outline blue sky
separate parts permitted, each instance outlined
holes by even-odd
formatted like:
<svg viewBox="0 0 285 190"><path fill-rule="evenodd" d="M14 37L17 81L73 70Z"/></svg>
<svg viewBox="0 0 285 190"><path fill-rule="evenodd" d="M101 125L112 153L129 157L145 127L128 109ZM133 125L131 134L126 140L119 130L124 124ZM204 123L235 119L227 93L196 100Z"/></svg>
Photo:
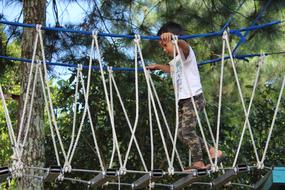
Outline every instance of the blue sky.
<svg viewBox="0 0 285 190"><path fill-rule="evenodd" d="M65 1L60 0L62 1L57 1L58 11L59 21L61 25L68 24L76 24L82 21L84 17L85 12L89 10L88 9L89 5L85 2L83 2L79 4L75 2L71 2L69 3ZM0 2L0 13L4 15L4 16L7 21L16 21L18 18L20 14L22 8L22 4L20 3L13 3L12 5L10 0L3 0L1 1ZM52 10L52 5L51 0L49 0L47 6L47 16L46 25L49 26L49 25L54 26L55 24L55 18L54 14ZM66 68L62 67L57 67L55 70L54 75L59 76L63 79L67 79L70 75L70 71ZM19 22L23 22L23 18L21 17L19 21Z"/></svg>
<svg viewBox="0 0 285 190"><path fill-rule="evenodd" d="M86 2L81 2L80 4L75 2L59 1L57 1L59 18L59 21L61 25L69 23L75 24L80 22L83 19L85 11L87 11L89 6ZM11 4L9 0L2 0L0 3L0 10L1 14L3 14L8 21L14 21L18 18L21 11L21 6L23 6L19 3L15 3ZM55 17L52 10L52 5L51 0L48 1L47 14L47 25L54 25L55 21ZM21 17L20 22L22 22L22 18Z"/></svg>

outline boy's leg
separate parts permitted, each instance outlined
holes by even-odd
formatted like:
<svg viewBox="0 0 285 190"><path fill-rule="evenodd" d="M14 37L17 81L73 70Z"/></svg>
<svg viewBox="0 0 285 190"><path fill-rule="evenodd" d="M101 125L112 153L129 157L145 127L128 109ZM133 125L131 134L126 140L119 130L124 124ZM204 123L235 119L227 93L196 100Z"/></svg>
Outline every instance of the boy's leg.
<svg viewBox="0 0 285 190"><path fill-rule="evenodd" d="M192 157L193 163L198 162L203 160L203 155L200 141L199 137L196 133L196 129L197 119L192 103L191 99L189 98L190 99L180 100L179 103L179 122L178 137L183 143L187 144L192 153ZM201 95L196 98L195 99L195 103L197 108L197 112L204 108L204 100L202 95Z"/></svg>

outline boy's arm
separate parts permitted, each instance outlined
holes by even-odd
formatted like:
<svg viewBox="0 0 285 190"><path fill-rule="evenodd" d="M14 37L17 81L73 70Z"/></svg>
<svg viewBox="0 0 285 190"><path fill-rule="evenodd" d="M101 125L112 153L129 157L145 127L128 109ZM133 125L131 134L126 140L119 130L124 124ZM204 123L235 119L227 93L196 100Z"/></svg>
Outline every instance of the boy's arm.
<svg viewBox="0 0 285 190"><path fill-rule="evenodd" d="M147 66L146 65L146 69L153 70L160 70L167 73L170 73L170 66L165 64L152 64Z"/></svg>
<svg viewBox="0 0 285 190"><path fill-rule="evenodd" d="M178 40L178 45L181 49L184 55L184 56L186 60L189 55L190 50L189 49L189 45L186 41L182 40Z"/></svg>

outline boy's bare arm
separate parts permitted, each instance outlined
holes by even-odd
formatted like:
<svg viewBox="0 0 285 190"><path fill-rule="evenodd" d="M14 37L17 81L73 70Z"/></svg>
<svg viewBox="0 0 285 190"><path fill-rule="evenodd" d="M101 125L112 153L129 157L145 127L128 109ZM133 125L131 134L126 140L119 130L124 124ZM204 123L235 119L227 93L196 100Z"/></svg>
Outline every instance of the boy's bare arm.
<svg viewBox="0 0 285 190"><path fill-rule="evenodd" d="M170 66L169 65L161 64L152 64L145 67L150 70L160 70L167 73L170 73Z"/></svg>
<svg viewBox="0 0 285 190"><path fill-rule="evenodd" d="M190 50L189 49L189 45L186 41L182 40L178 40L178 45L181 49L183 52L185 58L187 58L189 55Z"/></svg>

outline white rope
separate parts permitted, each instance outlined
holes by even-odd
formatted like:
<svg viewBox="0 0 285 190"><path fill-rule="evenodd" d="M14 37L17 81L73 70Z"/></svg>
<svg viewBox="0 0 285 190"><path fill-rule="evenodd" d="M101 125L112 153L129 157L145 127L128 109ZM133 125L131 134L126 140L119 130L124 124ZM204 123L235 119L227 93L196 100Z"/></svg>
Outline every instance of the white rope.
<svg viewBox="0 0 285 190"><path fill-rule="evenodd" d="M148 91L148 100L149 116L149 121L150 133L150 137L151 153L151 171L153 171L154 167L154 146L153 131L152 116L152 110L151 103L150 94Z"/></svg>
<svg viewBox="0 0 285 190"><path fill-rule="evenodd" d="M29 97L31 81L32 80L33 72L34 63L37 49L38 40L39 36L39 32L37 31L33 46L33 51L31 64L30 69L28 81L26 95L25 97L23 109L20 122L18 135L17 142L19 144L21 140L22 136L23 127L26 111L27 104ZM37 24L37 28L39 27Z"/></svg>
<svg viewBox="0 0 285 190"><path fill-rule="evenodd" d="M46 93L45 87L44 80L41 68L40 66L39 70L41 82L43 91L45 104L45 108L47 111L49 126L51 133L52 140L55 152L57 163L58 166L62 165L60 163L59 154L57 148L55 137L55 136L52 124L51 115L48 105L48 99Z"/></svg>
<svg viewBox="0 0 285 190"><path fill-rule="evenodd" d="M176 116L175 131L173 145L171 161L172 169L174 171L173 165L174 159L174 153L177 141L179 125L179 110L178 99L177 82L176 78L172 78L174 90L175 100L175 114ZM173 55L174 58L176 55L176 48L174 48ZM182 171L184 171L183 165L182 167ZM172 74L172 72L176 72L177 71L170 71ZM172 42L174 46L174 42L172 40ZM172 68L176 70L176 67ZM172 69L171 67L170 69Z"/></svg>
<svg viewBox="0 0 285 190"><path fill-rule="evenodd" d="M111 80L114 85L115 90L121 106L125 117L129 127L129 128L132 133L132 127L127 113L123 102L119 91L115 80L113 76L113 74L111 74ZM147 171L147 168L144 160L143 155L138 144L136 137L134 137L134 141L136 146L142 163L144 167L145 171Z"/></svg>
<svg viewBox="0 0 285 190"><path fill-rule="evenodd" d="M173 165L172 167L171 162L168 151L164 137L164 136L160 121L156 106L154 99L154 97L152 93L150 82L150 75L146 72L150 72L146 69L145 65L144 60L141 49L140 44L140 37L141 36L137 35L135 41L135 43L138 49L138 52L140 56L141 63L143 67L144 73L146 80L149 93L150 91L150 96L156 119L160 133L161 138L163 145L163 146L166 156L169 167L169 168L173 168Z"/></svg>
<svg viewBox="0 0 285 190"><path fill-rule="evenodd" d="M222 53L222 58L221 65L220 78L219 95L218 108L217 123L216 140L215 142L214 140L215 150L215 161L214 165L217 169L217 161L218 147L219 143L220 127L221 108L222 98L223 83L224 69L224 64L225 46L225 42L227 34L227 33L225 30L223 34Z"/></svg>
<svg viewBox="0 0 285 190"><path fill-rule="evenodd" d="M213 161L212 161L208 145L201 123L200 119L196 106L194 99L194 96L193 98L191 90L189 82L190 81L186 81L188 89L189 89L190 94L192 103L197 119L200 130L203 140L203 141L205 145L208 157L211 164L213 167ZM180 50L178 44L178 37L176 36L174 36L174 42L176 49L177 52L180 59L180 62L182 66L182 74L185 75L184 65L183 62ZM187 80L187 78L185 79Z"/></svg>
<svg viewBox="0 0 285 190"><path fill-rule="evenodd" d="M91 113L88 105L87 108L88 118L90 122L90 125L92 133L94 143L98 158L99 158L99 160L102 171L104 171L104 167L102 159L100 152L100 151L97 140L95 132L93 123ZM81 71L80 74L82 81L81 79L82 84L83 94L87 94L85 93L86 91L84 85L83 75Z"/></svg>
<svg viewBox="0 0 285 190"><path fill-rule="evenodd" d="M112 117L113 121L114 119L114 114L113 99L113 91L111 78L112 74L112 68L110 67L108 67L109 79L109 86L110 98L109 96L110 100L110 104L111 110L110 110ZM109 165L109 168L112 168L114 158L116 149L116 142L114 141L115 137L114 139L114 132L113 135L113 148L111 157Z"/></svg>
<svg viewBox="0 0 285 190"><path fill-rule="evenodd" d="M206 108L204 108L203 111L206 121L210 134L212 141L215 147L215 140L211 126L209 120L207 113Z"/></svg>
<svg viewBox="0 0 285 190"><path fill-rule="evenodd" d="M243 96L240 85L237 72L235 66L235 62L234 62L230 46L229 41L228 34L226 37L226 43L229 55L230 55L231 64L233 69L234 75L237 85L239 94L242 104L243 110L245 115L245 119L247 123L250 133L251 140L253 145L256 158L256 159L259 164L259 158L253 135L251 128L250 123L248 119L248 115L246 109ZM236 164L234 161L233 167L235 167L235 163Z"/></svg>
<svg viewBox="0 0 285 190"><path fill-rule="evenodd" d="M94 143L97 154L99 160L100 166L103 172L105 170L104 167L103 163L99 149L94 128L90 111L88 103L88 100L86 103L86 99L88 99L87 94L85 88L82 71L82 69L80 69L79 75L81 80L82 88L84 96L85 102L85 106L82 118L79 129L78 128L78 133L75 141L73 149L69 158L69 163L73 162L72 161L73 156L76 149L77 145L82 129L84 121L86 114L87 111L88 115L88 118L90 122L90 125L92 133ZM92 51L90 52L93 52L92 45L91 46ZM94 44L93 42L93 46L94 48ZM82 66L83 65L79 66L82 67ZM91 53L90 55L92 55ZM86 111L85 110L86 107ZM90 68L91 70L91 67Z"/></svg>
<svg viewBox="0 0 285 190"><path fill-rule="evenodd" d="M98 42L98 37L97 32L92 34L94 40L95 39L96 48L98 55L98 59L100 68L101 78L103 85L105 94L105 98L107 103L109 116L111 121L111 123L112 131L114 135L114 140L116 144L116 146L119 162L121 168L122 166L122 160L120 151L117 138L116 131L115 127L114 120L111 113L111 107L107 89L106 84L103 68L103 63Z"/></svg>
<svg viewBox="0 0 285 190"><path fill-rule="evenodd" d="M262 158L261 162L263 165L267 152L268 148L271 138L274 127L275 122L279 108L279 107L281 100L284 89L285 83L285 77L284 75L283 80L280 92L277 103L274 114L273 118L269 132L266 143Z"/></svg>
<svg viewBox="0 0 285 190"><path fill-rule="evenodd" d="M66 168L65 169L66 171L71 169L71 163L68 163L68 159L70 156L73 145L74 145L75 135L76 120L77 114L77 106L78 92L78 88L80 81L80 75L79 75L82 70L82 65L78 66L76 70L77 70L76 76L75 93L74 97L73 112L73 120L72 131L71 140L68 151L67 155L67 159L65 160L65 164L64 164Z"/></svg>
<svg viewBox="0 0 285 190"><path fill-rule="evenodd" d="M135 134L134 136L137 127L139 116L139 101L138 84L138 51L138 47L137 47L135 39L134 41L135 45L135 90L136 108L136 114L135 119L132 130L131 131L131 138L129 142L127 151L126 153L124 162L123 167L126 168L127 163L130 150L131 149L132 141L135 137Z"/></svg>
<svg viewBox="0 0 285 190"><path fill-rule="evenodd" d="M0 92L2 103L2 107L3 105L6 121L8 130L9 138L10 136L10 141L11 143L14 156L17 156L13 159L18 159L19 157L19 147L18 147L15 135L12 124L8 109L7 110L7 105L5 99L2 89L1 84L0 86Z"/></svg>
<svg viewBox="0 0 285 190"><path fill-rule="evenodd" d="M20 159L21 159L23 154L25 143L26 145L26 142L29 130L31 124L30 123L33 109L33 105L34 99L35 91L37 80L38 75L39 63L36 66L35 71L35 75L34 77L32 90L30 106L28 115L27 126L25 127L25 131L24 138L22 144L22 146L20 150Z"/></svg>
<svg viewBox="0 0 285 190"><path fill-rule="evenodd" d="M51 98L51 94L48 82L48 75L46 63L44 48L43 38L42 36L41 25L38 25L37 30L37 31L39 35L40 43L41 47L42 57L44 72L45 82L45 86L47 90L47 96L49 101L49 105L51 113L52 119L54 126L54 127L56 131L57 137L59 141L61 149L61 151L62 151L65 161L67 157L66 154L62 141L61 136L59 132L58 128L54 111L53 106L52 100Z"/></svg>
<svg viewBox="0 0 285 190"><path fill-rule="evenodd" d="M255 93L258 82L261 66L264 62L264 58L266 57L262 56L261 59L259 59L257 67L256 76L253 87L252 93L249 104L247 113L246 117L248 118L250 113L251 107ZM235 166L237 161L241 146L245 132L247 126L246 119L243 126L243 128L241 136L239 143L238 148L236 152L235 158L234 160L233 167Z"/></svg>
<svg viewBox="0 0 285 190"><path fill-rule="evenodd" d="M154 83L148 71L147 73L149 76L150 85L151 85L153 91L157 102L162 116L164 122L169 136L171 141L172 145L174 144L174 140L170 130L170 127L169 126L164 112L159 98L155 87L154 84ZM177 157L179 163L182 170L184 169L183 166L182 162L180 158L180 156L176 147L175 145L173 150ZM173 166L174 158L174 154L172 155L173 157L171 161L171 165Z"/></svg>

